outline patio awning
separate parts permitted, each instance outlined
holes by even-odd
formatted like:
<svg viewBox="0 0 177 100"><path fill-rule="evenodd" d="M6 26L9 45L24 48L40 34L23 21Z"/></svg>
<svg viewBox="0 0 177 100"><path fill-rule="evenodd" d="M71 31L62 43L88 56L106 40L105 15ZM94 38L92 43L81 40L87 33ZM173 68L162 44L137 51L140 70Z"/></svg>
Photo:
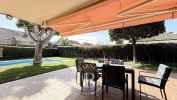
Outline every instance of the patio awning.
<svg viewBox="0 0 177 100"><path fill-rule="evenodd" d="M57 17L62 17L68 15L77 11L93 5L102 1L105 1L103 0L0 0L0 13L8 14L18 18L22 19L35 23L41 24L46 21L50 20Z"/></svg>
<svg viewBox="0 0 177 100"><path fill-rule="evenodd" d="M41 24L44 22L49 26L60 32L63 36L70 35L79 34L88 32L92 32L101 30L118 28L136 25L154 22L161 21L167 19L176 18L177 16L177 0L2 0L0 3L0 12L7 14L9 14L16 17L36 23Z"/></svg>

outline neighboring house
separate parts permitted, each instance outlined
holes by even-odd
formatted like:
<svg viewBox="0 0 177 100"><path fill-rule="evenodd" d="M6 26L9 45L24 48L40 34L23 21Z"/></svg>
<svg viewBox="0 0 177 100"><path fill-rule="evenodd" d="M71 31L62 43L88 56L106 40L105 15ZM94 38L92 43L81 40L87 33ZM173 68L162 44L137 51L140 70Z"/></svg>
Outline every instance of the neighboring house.
<svg viewBox="0 0 177 100"><path fill-rule="evenodd" d="M86 42L81 43L78 41L70 40L70 41L72 45L72 46L85 47L89 47L94 46L96 45Z"/></svg>
<svg viewBox="0 0 177 100"><path fill-rule="evenodd" d="M32 47L36 44L31 40L29 36L23 32L13 30L2 28L0 28L0 46L19 46Z"/></svg>
<svg viewBox="0 0 177 100"><path fill-rule="evenodd" d="M83 42L82 45L86 47L93 46L93 44L87 42Z"/></svg>
<svg viewBox="0 0 177 100"><path fill-rule="evenodd" d="M137 41L137 44L149 44L162 43L177 43L177 33L162 33L164 34L159 34L159 35L148 38L141 39Z"/></svg>
<svg viewBox="0 0 177 100"><path fill-rule="evenodd" d="M78 41L70 40L70 41L73 47L74 46L81 46L81 45Z"/></svg>
<svg viewBox="0 0 177 100"><path fill-rule="evenodd" d="M0 46L11 46L26 47L33 47L35 46L35 42L33 42L33 40L27 35L29 34L24 33L24 32L12 30L3 28L0 28ZM70 42L72 46L92 46L92 44L88 43L79 43L78 41L68 40L68 42ZM50 44L52 43L48 43L44 46L47 47L52 48L60 46L60 43L58 43L54 45Z"/></svg>
<svg viewBox="0 0 177 100"><path fill-rule="evenodd" d="M12 37L10 41L11 41L10 45L15 46L19 45L18 44L18 43L15 37Z"/></svg>

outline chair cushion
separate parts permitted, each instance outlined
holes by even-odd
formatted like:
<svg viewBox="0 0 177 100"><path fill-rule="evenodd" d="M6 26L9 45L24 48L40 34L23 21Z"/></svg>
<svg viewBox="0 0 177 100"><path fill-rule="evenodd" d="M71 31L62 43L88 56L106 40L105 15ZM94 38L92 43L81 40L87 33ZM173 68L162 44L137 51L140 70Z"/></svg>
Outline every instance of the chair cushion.
<svg viewBox="0 0 177 100"><path fill-rule="evenodd" d="M156 77L161 78L163 78L164 73L165 75L166 68L167 68L169 67L163 64L159 64L158 70L156 74Z"/></svg>
<svg viewBox="0 0 177 100"><path fill-rule="evenodd" d="M161 80L160 79L150 78L146 77L142 75L141 74L138 78L138 83L145 84L157 87L160 87L160 84Z"/></svg>

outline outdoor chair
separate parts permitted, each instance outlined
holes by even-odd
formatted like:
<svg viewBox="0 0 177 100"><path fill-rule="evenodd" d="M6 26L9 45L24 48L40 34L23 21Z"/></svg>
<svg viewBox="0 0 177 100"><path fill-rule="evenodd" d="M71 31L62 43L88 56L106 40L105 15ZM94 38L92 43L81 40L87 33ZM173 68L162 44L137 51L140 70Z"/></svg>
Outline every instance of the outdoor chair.
<svg viewBox="0 0 177 100"><path fill-rule="evenodd" d="M115 64L124 65L124 64L123 60L117 59L110 59L111 63L111 64Z"/></svg>
<svg viewBox="0 0 177 100"><path fill-rule="evenodd" d="M96 65L95 63L85 63L85 62L81 64L81 73L83 80L84 80L85 80L85 76L88 76L86 77L88 80L88 84L90 89L90 80L93 80L95 83L95 95L96 97L96 93L97 89L96 91L97 87L97 80L98 80L100 76L97 70ZM82 90L81 88L82 91L83 89L83 83L81 85ZM83 82L85 81L82 81L82 83Z"/></svg>
<svg viewBox="0 0 177 100"><path fill-rule="evenodd" d="M81 67L81 63L85 62L84 61L84 59L82 58L78 58L75 60L76 66L76 83L77 81L78 73L80 73Z"/></svg>
<svg viewBox="0 0 177 100"><path fill-rule="evenodd" d="M161 95L163 99L162 89L165 97L165 100L167 100L167 98L165 90L166 83L168 79L168 76L169 78L171 72L171 68L170 68L167 66L163 64L160 64L158 68L158 70L155 76L155 77L144 75L140 74L143 72L146 73L150 73L148 72L140 71L139 74L138 82L140 86L140 100L141 100L141 84L144 84L155 87L160 89Z"/></svg>
<svg viewBox="0 0 177 100"><path fill-rule="evenodd" d="M103 68L102 73L103 71L102 80L103 78L102 83L102 100L104 99L104 86L106 86L106 90L108 93L108 88L110 87L117 88L121 90L122 90L123 94L123 100L125 100L125 89L126 91L126 99L128 99L128 75L125 75L125 68L124 66L120 66L112 65L105 64L104 66L103 64Z"/></svg>

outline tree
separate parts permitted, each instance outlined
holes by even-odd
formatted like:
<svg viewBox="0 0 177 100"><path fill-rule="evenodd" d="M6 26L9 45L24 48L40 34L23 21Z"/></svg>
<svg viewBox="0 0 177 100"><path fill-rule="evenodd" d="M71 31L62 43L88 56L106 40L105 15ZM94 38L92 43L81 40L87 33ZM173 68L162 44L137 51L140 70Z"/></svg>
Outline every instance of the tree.
<svg viewBox="0 0 177 100"><path fill-rule="evenodd" d="M140 25L127 27L123 28L120 28L109 30L109 34L112 41L120 41L122 39L128 40L132 43L133 51L133 63L137 62L136 61L136 41L139 39L149 37L156 35L158 35L160 33L166 32L165 31L164 21L162 21L158 22L152 23Z"/></svg>
<svg viewBox="0 0 177 100"><path fill-rule="evenodd" d="M26 29L25 30L25 31L36 44L35 48L35 52L33 61L33 65L36 66L41 66L42 62L42 56L43 48L44 44L48 42L51 37L55 34L57 34L54 30L48 27L43 27L39 25L33 24L23 20L18 20L16 24L17 26L17 27Z"/></svg>
<svg viewBox="0 0 177 100"><path fill-rule="evenodd" d="M70 40L66 38L61 38L59 42L59 45L62 46L71 46L72 45Z"/></svg>

